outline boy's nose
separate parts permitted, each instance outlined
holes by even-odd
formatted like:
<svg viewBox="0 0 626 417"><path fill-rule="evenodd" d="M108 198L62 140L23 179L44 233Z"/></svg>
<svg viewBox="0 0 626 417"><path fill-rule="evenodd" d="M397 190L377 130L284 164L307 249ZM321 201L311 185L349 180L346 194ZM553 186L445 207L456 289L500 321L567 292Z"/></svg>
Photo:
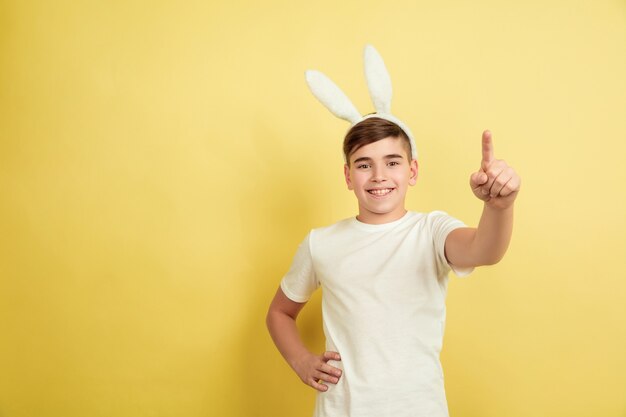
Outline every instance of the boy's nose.
<svg viewBox="0 0 626 417"><path fill-rule="evenodd" d="M384 170L381 168L375 168L372 173L372 177L371 180L375 182L380 182L386 180L386 178L384 174Z"/></svg>

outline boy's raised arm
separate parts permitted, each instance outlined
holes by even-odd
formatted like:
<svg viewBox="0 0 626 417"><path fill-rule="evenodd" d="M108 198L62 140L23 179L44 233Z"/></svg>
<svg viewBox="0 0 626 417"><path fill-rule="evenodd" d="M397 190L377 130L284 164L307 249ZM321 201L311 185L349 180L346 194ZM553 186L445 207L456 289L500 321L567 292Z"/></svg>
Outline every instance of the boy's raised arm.
<svg viewBox="0 0 626 417"><path fill-rule="evenodd" d="M449 233L445 245L445 253L450 264L459 267L471 267L494 264L501 260L507 250L512 232L514 202L520 189L521 179L514 169L503 160L495 159L491 132L487 130L482 134L482 157L480 169L470 176L470 185L475 196L484 202L484 206L481 218L477 228L462 228L456 229Z"/></svg>

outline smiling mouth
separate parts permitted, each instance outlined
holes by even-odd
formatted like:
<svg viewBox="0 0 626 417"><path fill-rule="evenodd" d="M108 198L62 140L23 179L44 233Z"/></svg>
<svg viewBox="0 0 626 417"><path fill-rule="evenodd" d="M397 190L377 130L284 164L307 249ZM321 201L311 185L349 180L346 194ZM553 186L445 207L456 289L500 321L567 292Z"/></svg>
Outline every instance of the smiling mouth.
<svg viewBox="0 0 626 417"><path fill-rule="evenodd" d="M395 189L393 188L384 188L380 189L375 189L367 190L368 193L377 196L384 196L388 194Z"/></svg>

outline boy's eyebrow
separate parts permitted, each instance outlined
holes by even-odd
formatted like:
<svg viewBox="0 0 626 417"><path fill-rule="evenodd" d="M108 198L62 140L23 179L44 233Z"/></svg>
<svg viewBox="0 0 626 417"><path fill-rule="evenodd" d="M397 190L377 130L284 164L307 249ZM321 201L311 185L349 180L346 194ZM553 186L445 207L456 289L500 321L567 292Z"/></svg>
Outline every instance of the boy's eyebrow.
<svg viewBox="0 0 626 417"><path fill-rule="evenodd" d="M391 154L383 156L383 159L388 159L403 158L402 155L398 154ZM352 163L367 162L372 161L372 158L368 157L362 157L357 159Z"/></svg>
<svg viewBox="0 0 626 417"><path fill-rule="evenodd" d="M362 157L357 159L353 162L353 163L366 162L372 161L372 159L368 157Z"/></svg>
<svg viewBox="0 0 626 417"><path fill-rule="evenodd" d="M399 158L403 158L403 156L399 154L389 154L384 157L384 159L390 159Z"/></svg>

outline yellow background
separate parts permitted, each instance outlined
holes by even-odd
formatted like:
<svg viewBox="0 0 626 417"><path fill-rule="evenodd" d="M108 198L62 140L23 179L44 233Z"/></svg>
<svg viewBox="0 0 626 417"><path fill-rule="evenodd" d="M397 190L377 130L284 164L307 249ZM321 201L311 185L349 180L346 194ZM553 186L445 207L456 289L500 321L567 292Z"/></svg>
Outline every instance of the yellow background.
<svg viewBox="0 0 626 417"><path fill-rule="evenodd" d="M0 1L0 417L138 416L295 417L312 415L314 391L300 382L272 344L264 324L266 309L299 243L308 230L356 214L356 200L343 184L340 142L349 124L332 116L310 93L303 78L307 67L324 71L345 91L362 113L372 112L362 69L362 46L371 42L384 57L394 85L393 112L413 128L420 153L420 178L408 197L407 208L419 211L442 209L474 226L482 208L469 189L468 176L479 166L481 132L491 128L497 157L508 161L522 176L513 240L506 258L496 266L480 268L466 281L451 277L443 361L451 417L626 416L626 166L626 5L625 1L503 1L296 2L30 1ZM312 350L323 350L319 290L298 319L304 338Z"/></svg>

